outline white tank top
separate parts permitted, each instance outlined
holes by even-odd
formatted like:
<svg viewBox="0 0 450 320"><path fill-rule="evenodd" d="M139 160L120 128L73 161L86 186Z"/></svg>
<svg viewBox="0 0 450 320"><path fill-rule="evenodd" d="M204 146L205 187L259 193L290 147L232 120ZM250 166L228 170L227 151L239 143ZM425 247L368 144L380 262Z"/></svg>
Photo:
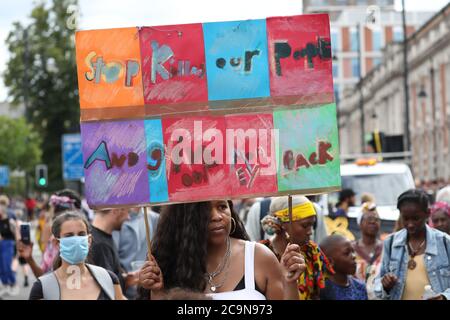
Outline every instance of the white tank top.
<svg viewBox="0 0 450 320"><path fill-rule="evenodd" d="M266 297L261 293L255 289L254 266L254 256L255 242L245 241L245 288L240 290L224 292L208 294L215 300L266 300Z"/></svg>

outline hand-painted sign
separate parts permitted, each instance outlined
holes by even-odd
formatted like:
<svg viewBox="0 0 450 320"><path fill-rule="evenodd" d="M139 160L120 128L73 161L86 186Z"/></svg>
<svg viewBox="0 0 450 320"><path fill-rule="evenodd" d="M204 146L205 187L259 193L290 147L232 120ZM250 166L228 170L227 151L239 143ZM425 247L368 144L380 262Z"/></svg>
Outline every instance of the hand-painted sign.
<svg viewBox="0 0 450 320"><path fill-rule="evenodd" d="M87 201L93 207L126 206L311 192L316 193L340 188L338 140L331 70L331 53L328 15L319 14L241 21L103 30L81 31L76 34L78 75L81 115L81 127Z"/></svg>

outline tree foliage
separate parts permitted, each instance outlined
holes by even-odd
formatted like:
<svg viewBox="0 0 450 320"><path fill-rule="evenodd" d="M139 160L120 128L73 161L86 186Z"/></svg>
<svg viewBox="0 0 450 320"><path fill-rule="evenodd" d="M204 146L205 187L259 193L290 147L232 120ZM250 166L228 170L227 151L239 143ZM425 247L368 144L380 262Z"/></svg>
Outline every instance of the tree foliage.
<svg viewBox="0 0 450 320"><path fill-rule="evenodd" d="M29 171L33 170L34 166L39 163L41 158L40 139L38 134L32 130L31 126L27 124L24 118L12 119L4 116L0 116L0 164L9 166L10 170L22 170Z"/></svg>
<svg viewBox="0 0 450 320"><path fill-rule="evenodd" d="M6 41L10 56L4 76L4 81L13 104L24 103L27 108L26 117L32 126L41 137L42 162L47 164L49 169L49 189L56 189L62 186L61 134L79 131L79 111L74 40L74 30L67 27L66 22L69 17L67 11L68 5L77 5L77 0L54 0L49 4L43 1L36 4L31 13L29 25L24 25L18 21L14 23Z"/></svg>

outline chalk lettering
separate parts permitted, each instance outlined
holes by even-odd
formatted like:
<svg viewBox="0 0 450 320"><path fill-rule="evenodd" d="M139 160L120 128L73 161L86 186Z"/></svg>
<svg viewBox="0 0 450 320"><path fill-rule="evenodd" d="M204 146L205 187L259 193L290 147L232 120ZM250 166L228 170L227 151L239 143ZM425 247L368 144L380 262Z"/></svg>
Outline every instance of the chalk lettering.
<svg viewBox="0 0 450 320"><path fill-rule="evenodd" d="M216 66L219 68L223 69L226 63L226 60L224 58L220 58L216 60Z"/></svg>
<svg viewBox="0 0 450 320"><path fill-rule="evenodd" d="M260 51L258 50L254 50L252 51L246 51L245 54L245 64L244 71L248 72L251 71L251 64L253 56L258 55L259 55Z"/></svg>
<svg viewBox="0 0 450 320"><path fill-rule="evenodd" d="M114 167L122 168L122 167L128 158L128 167L133 167L138 163L139 159L139 155L134 152L129 152L127 155L123 154L118 155L117 153L113 152L111 157L110 157L107 145L105 141L102 141L92 154L88 158L84 165L84 168L87 169L96 161L104 161L107 169L108 170Z"/></svg>
<svg viewBox="0 0 450 320"><path fill-rule="evenodd" d="M102 141L96 149L88 158L84 166L85 169L88 169L94 162L98 160L100 161L104 161L107 168L108 169L112 168L111 162L108 151L107 146L105 141Z"/></svg>
<svg viewBox="0 0 450 320"><path fill-rule="evenodd" d="M283 155L283 165L285 169L291 171L295 169L297 172L301 167L308 168L317 165L325 165L326 163L334 160L334 157L327 151L332 147L331 143L324 141L318 141L317 151L313 152L307 157L301 153L297 154L294 158L293 150L286 150Z"/></svg>
<svg viewBox="0 0 450 320"><path fill-rule="evenodd" d="M122 154L119 158L115 152L113 152L112 155L112 166L122 167L126 159L126 156Z"/></svg>
<svg viewBox="0 0 450 320"><path fill-rule="evenodd" d="M310 165L302 154L298 154L296 158L295 165L295 170L297 170L298 171L300 167L304 166L309 169Z"/></svg>
<svg viewBox="0 0 450 320"><path fill-rule="evenodd" d="M251 51L245 51L244 54L244 70L245 72L249 72L251 71L252 63L252 58L260 54L260 50L253 50ZM230 65L236 70L241 70L242 63L242 58L240 57L231 57L229 60ZM216 60L216 66L221 69L224 69L226 65L226 59L222 57Z"/></svg>
<svg viewBox="0 0 450 320"><path fill-rule="evenodd" d="M159 47L158 41L152 41L151 46L153 51L151 61L151 82L156 84L156 77L158 73L164 80L169 79L169 73L167 69L162 65L173 56L173 52L171 48L167 45L163 45Z"/></svg>
<svg viewBox="0 0 450 320"><path fill-rule="evenodd" d="M134 152L129 152L128 155L128 166L131 167L135 166L138 162L139 158L138 154L137 154Z"/></svg>
<svg viewBox="0 0 450 320"><path fill-rule="evenodd" d="M294 161L293 152L290 150L288 150L284 153L283 158L283 164L285 169L292 170L294 166Z"/></svg>
<svg viewBox="0 0 450 320"><path fill-rule="evenodd" d="M306 58L308 66L308 68L313 69L314 67L313 58L318 57L323 60L331 59L331 43L329 38L317 37L317 43L310 42L306 44L304 48L295 50L292 54L294 60L298 61L302 58ZM285 59L291 56L292 49L288 42L277 41L274 44L275 74L278 76L282 76L281 59Z"/></svg>
<svg viewBox="0 0 450 320"><path fill-rule="evenodd" d="M102 56L97 56L96 52L90 52L85 59L85 63L89 70L90 71L85 72L85 79L89 81L94 81L95 84L99 84L103 81L109 84L114 83L120 79L125 73L125 79L124 84L127 88L133 86L133 80L139 73L140 67L138 62L134 60L127 60L124 64L118 61L113 61L105 62Z"/></svg>
<svg viewBox="0 0 450 320"><path fill-rule="evenodd" d="M139 63L135 61L131 60L128 60L127 62L125 86L130 87L134 84L132 84L132 79L138 74L139 70Z"/></svg>
<svg viewBox="0 0 450 320"><path fill-rule="evenodd" d="M289 57L291 54L291 49L290 45L286 42L276 42L274 45L274 54L275 62L276 74L279 76L283 75L282 74L280 60Z"/></svg>
<svg viewBox="0 0 450 320"><path fill-rule="evenodd" d="M162 152L160 149L153 149L150 154L151 162L148 164L147 165L148 170L150 170L154 171L158 170L161 164Z"/></svg>
<svg viewBox="0 0 450 320"><path fill-rule="evenodd" d="M314 152L309 156L309 159L308 159L311 164L314 165L318 163L317 160L317 154L318 153Z"/></svg>
<svg viewBox="0 0 450 320"><path fill-rule="evenodd" d="M334 159L333 156L328 153L328 151L332 146L330 143L321 141L319 143L319 161L318 161L320 165L326 164L327 161L331 161Z"/></svg>

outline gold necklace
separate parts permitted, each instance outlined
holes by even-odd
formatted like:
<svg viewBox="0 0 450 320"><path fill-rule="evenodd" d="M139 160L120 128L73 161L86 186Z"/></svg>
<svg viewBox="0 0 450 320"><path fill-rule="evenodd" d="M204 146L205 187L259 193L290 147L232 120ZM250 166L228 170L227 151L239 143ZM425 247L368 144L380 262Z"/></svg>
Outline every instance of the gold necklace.
<svg viewBox="0 0 450 320"><path fill-rule="evenodd" d="M416 268L417 264L414 260L414 258L425 243L425 240L423 240L423 241L419 246L417 249L414 249L411 244L409 240L408 243L408 245L410 249L411 253L410 255L410 259L408 262L408 269L413 270Z"/></svg>

